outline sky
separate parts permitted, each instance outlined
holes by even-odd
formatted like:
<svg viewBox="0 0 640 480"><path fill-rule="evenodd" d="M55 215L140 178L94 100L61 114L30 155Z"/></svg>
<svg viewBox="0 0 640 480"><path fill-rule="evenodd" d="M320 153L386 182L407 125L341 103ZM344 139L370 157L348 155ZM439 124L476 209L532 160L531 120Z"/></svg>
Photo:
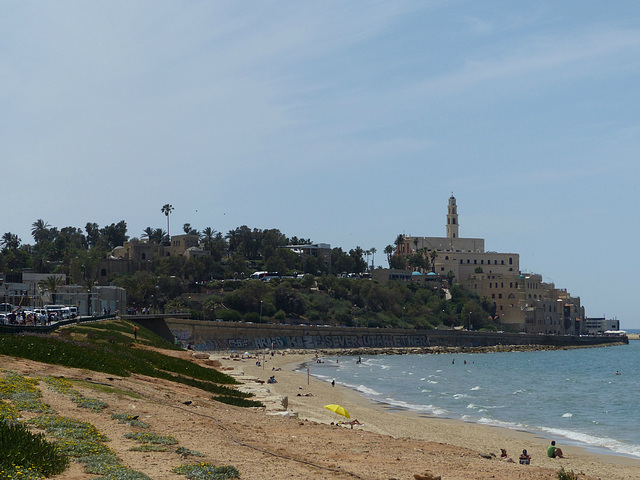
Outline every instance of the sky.
<svg viewBox="0 0 640 480"><path fill-rule="evenodd" d="M16 233L24 243L32 243L31 226L39 218L58 228L98 223L100 227L125 220L130 237L139 237L146 227L167 228L162 206L171 203L170 234L180 234L185 222L198 229L210 227L223 233L243 225L258 229L277 228L289 237L298 236L344 249L376 247L375 265L387 266L383 250L401 233L417 236L445 236L447 201L452 193L457 199L461 237L484 238L487 251L519 253L521 270L533 273L580 298L588 316L620 319L622 328L640 328L636 298L640 288L640 261L634 247L640 237L638 188L640 173L640 14L636 1L395 1L391 0L222 2L218 1L0 1L0 154L4 183L0 233Z"/></svg>

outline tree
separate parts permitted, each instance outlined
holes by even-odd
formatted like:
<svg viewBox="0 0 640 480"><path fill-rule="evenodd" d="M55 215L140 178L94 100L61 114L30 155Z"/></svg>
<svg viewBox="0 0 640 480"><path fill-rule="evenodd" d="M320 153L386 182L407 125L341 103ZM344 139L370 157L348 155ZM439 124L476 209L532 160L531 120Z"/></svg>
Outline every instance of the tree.
<svg viewBox="0 0 640 480"><path fill-rule="evenodd" d="M167 233L170 239L170 228L169 217L174 208L171 204L166 204L161 208L161 212L164 213L167 218Z"/></svg>
<svg viewBox="0 0 640 480"><path fill-rule="evenodd" d="M101 235L101 239L104 243L105 249L110 250L118 246L122 246L129 238L126 233L127 231L127 227L126 222L123 220L116 224L114 223L105 227L100 230Z"/></svg>
<svg viewBox="0 0 640 480"><path fill-rule="evenodd" d="M10 232L7 232L2 236L1 243L3 247L10 251L15 252L19 248L21 243L21 239L17 235Z"/></svg>
<svg viewBox="0 0 640 480"><path fill-rule="evenodd" d="M367 266L367 262L363 258L365 252L363 250L359 245L356 248L349 251L349 255L353 260L354 267L352 271L355 273L362 273L366 270Z"/></svg>
<svg viewBox="0 0 640 480"><path fill-rule="evenodd" d="M375 259L375 254L377 251L375 247L371 247L370 250L369 250L372 256L372 260L371 269L373 271L375 267L374 265Z"/></svg>
<svg viewBox="0 0 640 480"><path fill-rule="evenodd" d="M143 237L147 237L149 242L150 243L161 244L167 237L167 233L160 228L155 228L147 227L143 232Z"/></svg>
<svg viewBox="0 0 640 480"><path fill-rule="evenodd" d="M99 225L96 223L87 223L85 227L85 231L87 235L87 242L90 248L97 245L101 237Z"/></svg>
<svg viewBox="0 0 640 480"><path fill-rule="evenodd" d="M392 245L387 245L384 249L384 253L385 253L387 257L387 261L390 267L391 261L391 257L394 251Z"/></svg>
<svg viewBox="0 0 640 480"><path fill-rule="evenodd" d="M212 227L205 227L207 228L203 229L200 235L201 239L205 242L205 249L211 243L212 243L215 237L217 232L216 230L211 228Z"/></svg>
<svg viewBox="0 0 640 480"><path fill-rule="evenodd" d="M49 291L51 295L51 300L55 305L55 295L57 291L59 286L63 284L62 278L57 276L52 275L39 282L39 287L43 290Z"/></svg>
<svg viewBox="0 0 640 480"><path fill-rule="evenodd" d="M32 224L32 228L31 232L34 239L36 243L38 243L45 239L49 236L49 231L50 225L42 219L38 219L37 221Z"/></svg>
<svg viewBox="0 0 640 480"><path fill-rule="evenodd" d="M183 226L183 231L188 235L193 235L200 236L200 232L197 230L193 228L192 228L190 223L185 223Z"/></svg>

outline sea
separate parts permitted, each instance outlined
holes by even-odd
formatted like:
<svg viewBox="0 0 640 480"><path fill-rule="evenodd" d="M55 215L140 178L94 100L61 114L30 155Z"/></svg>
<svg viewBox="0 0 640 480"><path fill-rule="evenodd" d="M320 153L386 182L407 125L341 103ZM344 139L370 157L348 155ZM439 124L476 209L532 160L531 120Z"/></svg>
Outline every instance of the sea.
<svg viewBox="0 0 640 480"><path fill-rule="evenodd" d="M356 357L324 357L324 363L308 363L310 374L328 382L333 381L356 390L366 397L391 409L438 417L447 418L526 431L542 437L580 446L592 452L640 458L640 425L637 419L640 396L640 341L632 341L627 345L564 350L552 350L525 352L382 355Z"/></svg>

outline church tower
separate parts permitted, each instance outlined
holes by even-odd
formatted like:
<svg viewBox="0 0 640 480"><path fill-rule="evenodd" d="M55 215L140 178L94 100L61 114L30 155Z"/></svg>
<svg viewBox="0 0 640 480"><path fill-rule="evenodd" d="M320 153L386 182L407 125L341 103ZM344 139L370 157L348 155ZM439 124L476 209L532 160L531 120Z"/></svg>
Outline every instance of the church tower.
<svg viewBox="0 0 640 480"><path fill-rule="evenodd" d="M458 227L459 229L456 201L455 197L453 195L449 198L446 229L447 233L447 238L451 239L455 239L459 237Z"/></svg>

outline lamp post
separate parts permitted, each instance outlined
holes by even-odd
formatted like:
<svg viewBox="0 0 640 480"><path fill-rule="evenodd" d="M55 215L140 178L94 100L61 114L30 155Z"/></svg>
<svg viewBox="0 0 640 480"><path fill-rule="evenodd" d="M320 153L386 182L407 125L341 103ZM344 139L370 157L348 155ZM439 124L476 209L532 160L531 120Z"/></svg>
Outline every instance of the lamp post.
<svg viewBox="0 0 640 480"><path fill-rule="evenodd" d="M472 312L469 312L468 321L468 330L471 331L471 316Z"/></svg>
<svg viewBox="0 0 640 480"><path fill-rule="evenodd" d="M260 304L260 323L262 323L262 318L263 306L263 302L261 299Z"/></svg>

